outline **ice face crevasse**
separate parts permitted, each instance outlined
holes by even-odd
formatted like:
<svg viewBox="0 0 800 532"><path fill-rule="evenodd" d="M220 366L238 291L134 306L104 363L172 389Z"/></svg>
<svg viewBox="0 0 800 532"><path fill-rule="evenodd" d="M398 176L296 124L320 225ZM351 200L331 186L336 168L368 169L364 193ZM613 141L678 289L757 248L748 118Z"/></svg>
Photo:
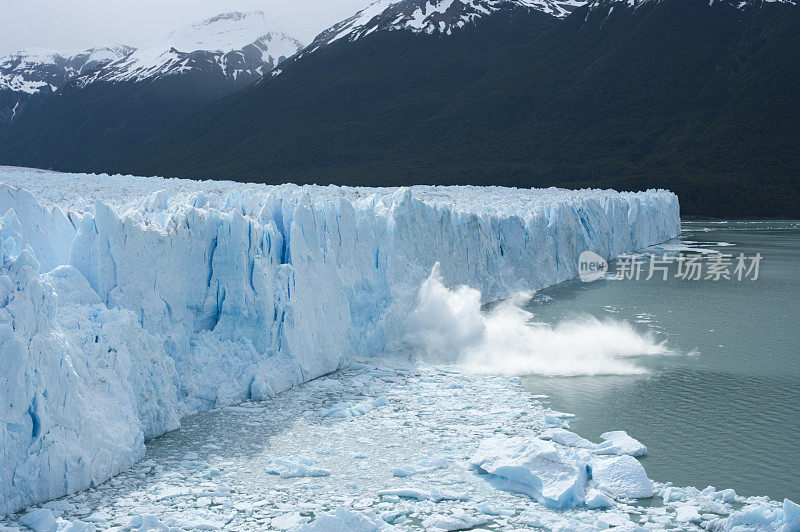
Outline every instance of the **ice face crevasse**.
<svg viewBox="0 0 800 532"><path fill-rule="evenodd" d="M9 185L0 185L0 231L3 263L0 272L0 442L0 515L103 482L144 455L144 440L178 427L180 418L189 413L251 398L261 399L338 368L348 356L374 356L402 337L406 317L421 283L438 260L444 283L477 287L491 301L524 289L536 289L575 277L580 253L588 248L608 258L672 238L679 233L678 200L670 192L620 193L609 191L524 190L468 187L418 187L394 189L364 189L284 185L278 187L111 176L83 176L0 168L0 182L30 186L39 197Z"/></svg>

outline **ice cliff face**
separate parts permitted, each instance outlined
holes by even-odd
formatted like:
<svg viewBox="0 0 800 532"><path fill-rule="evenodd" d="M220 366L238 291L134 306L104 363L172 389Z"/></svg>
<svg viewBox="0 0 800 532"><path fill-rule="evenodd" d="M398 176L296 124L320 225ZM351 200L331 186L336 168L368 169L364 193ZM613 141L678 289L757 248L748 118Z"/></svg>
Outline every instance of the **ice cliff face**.
<svg viewBox="0 0 800 532"><path fill-rule="evenodd" d="M444 281L450 285L467 284L480 289L488 299L503 298L519 290L540 288L575 277L578 255L588 248L608 258L675 237L679 231L678 200L670 192L620 193L609 191L524 190L468 187L369 189L283 185L278 187L111 176L88 176L4 168L0 170L0 231L3 263L0 272L0 442L4 452L0 466L0 515L105 481L144 455L144 440L173 429L189 413L250 398L262 399L338 368L346 358L374 356L402 339L406 317L420 285L438 260Z"/></svg>

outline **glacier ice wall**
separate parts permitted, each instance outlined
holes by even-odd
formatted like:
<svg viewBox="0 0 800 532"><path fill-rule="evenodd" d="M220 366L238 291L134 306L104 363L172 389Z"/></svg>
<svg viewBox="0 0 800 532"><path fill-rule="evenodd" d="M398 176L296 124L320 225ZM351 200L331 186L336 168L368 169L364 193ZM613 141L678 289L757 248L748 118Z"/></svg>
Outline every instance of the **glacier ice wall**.
<svg viewBox="0 0 800 532"><path fill-rule="evenodd" d="M420 285L438 261L445 284L474 286L492 301L521 290L541 288L575 277L579 253L587 249L609 258L675 237L679 232L678 198L667 190L638 193L462 187L423 187L377 189L283 185L276 187L119 176L77 175L0 167L0 232L3 264L0 270L0 443L0 515L103 482L143 456L145 440L178 427L180 418L190 413L247 399L262 399L338 368L346 358L376 355L403 337L405 319Z"/></svg>

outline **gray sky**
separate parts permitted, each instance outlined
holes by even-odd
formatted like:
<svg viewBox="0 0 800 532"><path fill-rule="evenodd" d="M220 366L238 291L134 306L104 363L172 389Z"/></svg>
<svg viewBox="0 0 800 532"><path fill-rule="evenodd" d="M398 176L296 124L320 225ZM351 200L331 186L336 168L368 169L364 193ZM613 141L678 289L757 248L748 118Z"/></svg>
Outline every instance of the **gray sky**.
<svg viewBox="0 0 800 532"><path fill-rule="evenodd" d="M369 4L371 0L107 0L0 0L0 56L28 47L67 49L83 49L102 44L120 43L135 46L142 46L163 36L173 30L224 12L260 10L279 18L279 23L306 44L322 30L351 15Z"/></svg>

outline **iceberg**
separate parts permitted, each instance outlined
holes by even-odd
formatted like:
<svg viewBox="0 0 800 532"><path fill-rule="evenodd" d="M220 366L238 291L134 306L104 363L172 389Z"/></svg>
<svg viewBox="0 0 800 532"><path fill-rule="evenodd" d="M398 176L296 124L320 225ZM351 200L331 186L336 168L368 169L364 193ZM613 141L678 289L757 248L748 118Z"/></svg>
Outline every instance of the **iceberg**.
<svg viewBox="0 0 800 532"><path fill-rule="evenodd" d="M603 509L613 507L615 504L614 500L605 493L595 489L591 489L587 491L585 499L586 506L591 509Z"/></svg>
<svg viewBox="0 0 800 532"><path fill-rule="evenodd" d="M351 406L337 406L332 408L323 414L323 417L339 418L356 417L363 415L378 407L388 405L388 399L384 396L383 396L373 400L363 400Z"/></svg>
<svg viewBox="0 0 800 532"><path fill-rule="evenodd" d="M628 455L636 457L647 455L647 448L637 440L628 435L625 431L612 431L601 434L601 437L604 441L594 447L595 454L620 455Z"/></svg>
<svg viewBox="0 0 800 532"><path fill-rule="evenodd" d="M740 510L732 513L727 519L712 523L711 530L721 530L735 532L743 532L752 530L782 532L796 532L800 530L800 506L788 499L784 499L782 507L777 509L767 503L753 504L746 506Z"/></svg>
<svg viewBox="0 0 800 532"><path fill-rule="evenodd" d="M448 467L448 460L446 456L440 455L429 455L423 457L414 465L406 465L392 468L391 472L394 477L410 477L416 475L430 473Z"/></svg>
<svg viewBox="0 0 800 532"><path fill-rule="evenodd" d="M57 522L52 512L48 509L40 508L27 513L20 518L20 524L21 524L37 532L55 532L58 527Z"/></svg>
<svg viewBox="0 0 800 532"><path fill-rule="evenodd" d="M524 190L493 187L420 187L379 189L283 185L270 186L141 177L75 174L3 167L0 171L0 448L0 516L105 482L143 457L146 440L175 429L187 414L252 399L263 399L340 368L350 358L369 358L401 342L417 290L438 261L442 280L450 286L467 285L480 290L486 303L577 277L579 255L588 249L608 259L671 239L680 233L679 207L676 195L659 189L634 194L599 190ZM370 403L348 411L354 416L380 404Z"/></svg>
<svg viewBox="0 0 800 532"><path fill-rule="evenodd" d="M647 498L654 496L654 487L652 481L648 478L644 468L638 460L628 455L622 455L611 458L599 458L591 461L589 465L593 483L595 488L604 492L616 499L622 498L631 499Z"/></svg>
<svg viewBox="0 0 800 532"><path fill-rule="evenodd" d="M550 440L563 446L588 449L593 449L597 445L590 441L572 432L562 428L550 428L541 433L539 438L546 440Z"/></svg>
<svg viewBox="0 0 800 532"><path fill-rule="evenodd" d="M489 481L499 489L525 494L547 507L558 509L579 506L584 502L585 488L587 481L586 464L583 457L571 451L563 452L552 443L535 438L498 436L483 440L470 460L470 466L478 472L487 475Z"/></svg>
<svg viewBox="0 0 800 532"><path fill-rule="evenodd" d="M394 527L381 520L380 517L376 517L355 512L346 508L337 508L335 512L331 514L324 514L318 517L309 524L300 526L293 529L298 532L372 532L396 530Z"/></svg>
<svg viewBox="0 0 800 532"><path fill-rule="evenodd" d="M647 454L647 447L624 431L613 431L604 433L600 436L604 441L598 445L572 432L560 427L546 429L539 437L543 439L550 440L563 446L586 449L598 455L627 455L639 457ZM552 413L545 421L553 417Z"/></svg>
<svg viewBox="0 0 800 532"><path fill-rule="evenodd" d="M312 477L330 476L330 471L316 466L314 461L307 458L300 458L296 460L281 458L276 458L271 461L267 468L267 473L277 475L283 478Z"/></svg>
<svg viewBox="0 0 800 532"><path fill-rule="evenodd" d="M470 515L464 511L445 514L435 514L423 521L422 525L427 530L440 530L447 531L470 530L487 523L487 519Z"/></svg>

